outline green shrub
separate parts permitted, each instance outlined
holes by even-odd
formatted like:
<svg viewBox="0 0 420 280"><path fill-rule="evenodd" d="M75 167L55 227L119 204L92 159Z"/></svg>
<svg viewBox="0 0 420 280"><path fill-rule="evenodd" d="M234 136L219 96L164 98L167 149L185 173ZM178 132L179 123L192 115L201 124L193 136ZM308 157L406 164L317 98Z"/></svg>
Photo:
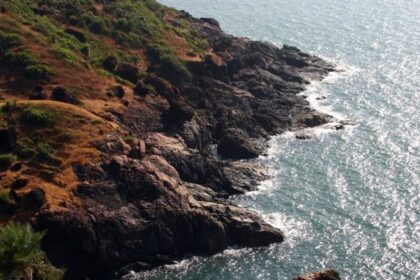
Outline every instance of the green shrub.
<svg viewBox="0 0 420 280"><path fill-rule="evenodd" d="M11 33L7 33L3 32L0 31L0 56L4 56L5 55L7 51L20 45L21 45L21 43L20 36L16 34Z"/></svg>
<svg viewBox="0 0 420 280"><path fill-rule="evenodd" d="M98 34L103 34L107 32L108 30L107 25L107 21L106 23L105 19L95 15L91 12L89 12L82 15L81 18L82 23L83 23L88 27L91 32Z"/></svg>
<svg viewBox="0 0 420 280"><path fill-rule="evenodd" d="M152 44L148 46L147 53L149 60L155 63L159 66L159 72L163 77L176 84L192 80L192 75L185 66L176 55L167 48L162 46Z"/></svg>
<svg viewBox="0 0 420 280"><path fill-rule="evenodd" d="M17 66L27 66L32 65L37 63L37 61L33 54L27 51L23 48L16 48L18 49L14 49L7 51L3 57L4 59L5 60Z"/></svg>
<svg viewBox="0 0 420 280"><path fill-rule="evenodd" d="M0 111L4 113L11 113L15 111L16 111L17 107L17 101L15 100L7 100L6 103L1 106Z"/></svg>
<svg viewBox="0 0 420 280"><path fill-rule="evenodd" d="M5 206L11 203L12 202L10 198L9 190L0 190L0 205L4 205Z"/></svg>
<svg viewBox="0 0 420 280"><path fill-rule="evenodd" d="M58 58L62 59L70 63L70 64L77 65L81 63L81 59L71 50L67 48L58 45L54 45L52 49L55 54L56 54Z"/></svg>
<svg viewBox="0 0 420 280"><path fill-rule="evenodd" d="M46 79L50 76L52 72L49 67L48 67L44 65L30 65L32 66L28 66L25 68L25 72L26 76L32 79L41 80Z"/></svg>
<svg viewBox="0 0 420 280"><path fill-rule="evenodd" d="M121 18L117 19L114 25L116 29L117 29L124 32L129 32L133 31L134 27L134 23L128 19L126 18Z"/></svg>
<svg viewBox="0 0 420 280"><path fill-rule="evenodd" d="M7 168L11 166L13 162L15 162L17 159L15 155L9 153L7 154L0 154L0 168Z"/></svg>
<svg viewBox="0 0 420 280"><path fill-rule="evenodd" d="M29 225L22 225L14 223L10 223L0 229L0 279L16 280L29 279L34 279L57 280L62 279L64 274L63 270L55 268L49 261L45 253L41 249L41 242L46 232L34 232Z"/></svg>
<svg viewBox="0 0 420 280"><path fill-rule="evenodd" d="M22 121L27 124L39 126L43 126L52 124L54 122L55 118L55 114L48 110L43 108L39 107L30 106L25 109L22 114Z"/></svg>
<svg viewBox="0 0 420 280"><path fill-rule="evenodd" d="M23 137L17 141L15 148L15 153L20 157L24 159L28 159L36 155L35 145L29 138L25 137Z"/></svg>
<svg viewBox="0 0 420 280"><path fill-rule="evenodd" d="M80 48L80 52L87 57L91 56L90 55L90 46L88 45L84 45Z"/></svg>
<svg viewBox="0 0 420 280"><path fill-rule="evenodd" d="M46 160L50 159L53 152L53 151L52 147L48 144L47 143L43 143L41 142L36 145L37 154L37 158L41 160Z"/></svg>

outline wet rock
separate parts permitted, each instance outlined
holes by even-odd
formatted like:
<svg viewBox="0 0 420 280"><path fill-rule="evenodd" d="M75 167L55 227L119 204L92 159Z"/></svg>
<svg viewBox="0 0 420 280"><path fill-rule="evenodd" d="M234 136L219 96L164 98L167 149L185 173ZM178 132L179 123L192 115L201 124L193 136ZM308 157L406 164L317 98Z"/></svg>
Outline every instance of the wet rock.
<svg viewBox="0 0 420 280"><path fill-rule="evenodd" d="M312 138L312 135L309 134L304 132L300 132L295 134L295 138L301 140L308 140Z"/></svg>
<svg viewBox="0 0 420 280"><path fill-rule="evenodd" d="M257 187L260 182L269 178L269 175L265 169L258 165L252 163L246 162L239 162L232 162L223 167L223 173L226 179L226 181L231 189L228 193L233 193L242 194L248 191L256 190Z"/></svg>
<svg viewBox="0 0 420 280"><path fill-rule="evenodd" d="M135 84L138 82L140 75L139 69L137 66L130 64L124 63L118 65L115 71L120 77L131 82L131 83Z"/></svg>
<svg viewBox="0 0 420 280"><path fill-rule="evenodd" d="M299 118L299 122L303 124L304 126L309 127L313 127L318 126L329 122L329 116L326 115L318 112L311 112L306 114L305 114L300 117Z"/></svg>
<svg viewBox="0 0 420 280"><path fill-rule="evenodd" d="M333 270L323 270L323 271L305 274L293 279L294 280L340 280L339 273Z"/></svg>

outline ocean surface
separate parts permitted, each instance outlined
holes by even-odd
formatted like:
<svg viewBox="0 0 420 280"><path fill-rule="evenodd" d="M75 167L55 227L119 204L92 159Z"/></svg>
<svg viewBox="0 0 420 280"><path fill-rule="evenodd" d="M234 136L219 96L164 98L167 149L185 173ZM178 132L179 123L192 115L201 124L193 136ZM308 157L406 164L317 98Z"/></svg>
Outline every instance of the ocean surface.
<svg viewBox="0 0 420 280"><path fill-rule="evenodd" d="M261 184L259 190L233 199L237 204L257 210L271 223L285 231L286 243L255 249L230 249L211 258L192 258L175 265L136 275L129 279L160 279L204 280L235 279L245 280L264 279L291 279L303 272L332 268L339 271L343 279L420 279L420 33L420 0L302 0L296 1L274 0L160 0L164 4L186 10L196 17L215 17L226 32L272 43L280 47L284 44L294 45L305 51L336 63L344 72L332 74L322 82L311 85L305 93L316 109L330 114L338 120L351 120L354 124L341 131L334 131L327 126L307 131L315 137L308 141L296 140L292 132L273 137L268 155L257 160L269 168L273 175L272 179Z"/></svg>

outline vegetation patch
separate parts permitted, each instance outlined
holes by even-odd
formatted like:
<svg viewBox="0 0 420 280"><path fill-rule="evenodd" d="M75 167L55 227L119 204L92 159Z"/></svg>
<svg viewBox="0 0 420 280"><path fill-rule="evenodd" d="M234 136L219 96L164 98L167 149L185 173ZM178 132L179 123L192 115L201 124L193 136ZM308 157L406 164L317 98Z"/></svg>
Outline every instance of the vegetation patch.
<svg viewBox="0 0 420 280"><path fill-rule="evenodd" d="M13 33L7 33L0 31L0 62L8 63L16 68L14 70L22 71L26 74L27 78L38 80L43 80L48 78L53 72L45 65L39 62L33 53L29 52L24 46L21 38L19 34Z"/></svg>
<svg viewBox="0 0 420 280"><path fill-rule="evenodd" d="M63 270L55 268L49 261L45 253L41 248L41 242L46 232L34 232L29 225L22 225L14 223L10 223L0 229L0 279L35 279L58 280L63 278L64 272Z"/></svg>
<svg viewBox="0 0 420 280"><path fill-rule="evenodd" d="M53 124L55 120L55 114L49 110L48 110L44 108L32 106L28 106L22 113L21 119L23 123L30 125L39 126L45 126Z"/></svg>

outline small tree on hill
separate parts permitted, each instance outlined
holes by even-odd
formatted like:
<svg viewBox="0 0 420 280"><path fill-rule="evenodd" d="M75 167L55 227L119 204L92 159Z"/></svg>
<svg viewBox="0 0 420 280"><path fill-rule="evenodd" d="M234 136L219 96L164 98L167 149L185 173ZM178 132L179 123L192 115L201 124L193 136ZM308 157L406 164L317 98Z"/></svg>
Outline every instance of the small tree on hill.
<svg viewBox="0 0 420 280"><path fill-rule="evenodd" d="M40 244L45 232L34 232L29 225L22 225L15 223L10 223L0 229L0 279L9 280L58 280L63 278L64 270L56 269L49 261L45 253L41 249Z"/></svg>

